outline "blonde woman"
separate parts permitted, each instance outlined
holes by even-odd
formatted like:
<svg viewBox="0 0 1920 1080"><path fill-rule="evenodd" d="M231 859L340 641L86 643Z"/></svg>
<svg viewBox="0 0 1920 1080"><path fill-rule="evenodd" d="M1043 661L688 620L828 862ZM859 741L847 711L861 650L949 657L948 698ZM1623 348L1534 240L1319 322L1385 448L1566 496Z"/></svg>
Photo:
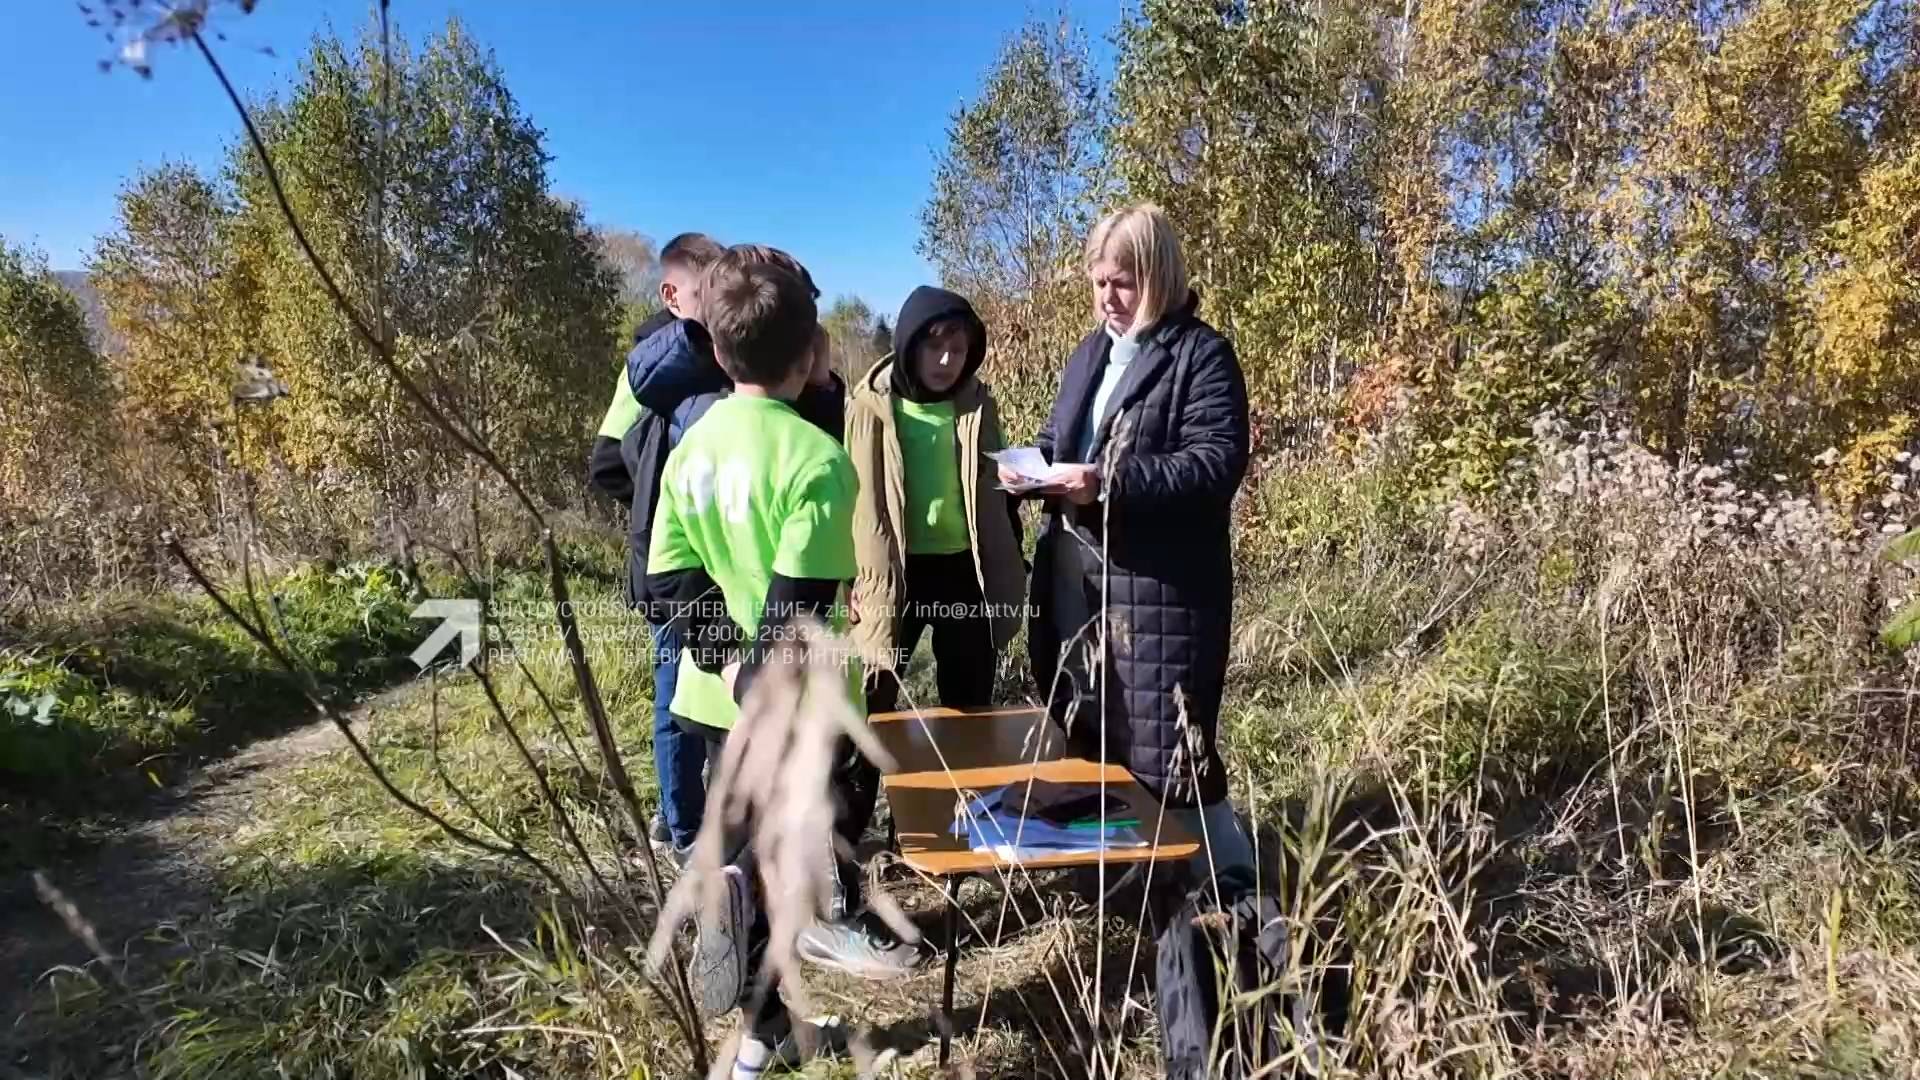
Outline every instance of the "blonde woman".
<svg viewBox="0 0 1920 1080"><path fill-rule="evenodd" d="M1035 673L1052 715L1079 751L1097 757L1104 737L1106 760L1124 764L1195 836L1204 833L1212 854L1198 867L1210 875L1231 866L1252 867L1254 853L1228 801L1228 777L1215 746L1229 647L1233 589L1229 533L1231 503L1246 471L1250 422L1244 378L1231 343L1199 318L1176 234L1160 208L1141 204L1113 213L1092 230L1085 257L1099 323L1069 359L1056 402L1037 442L1051 462L1068 467L1061 481L1037 493L1048 500L1031 582L1030 650ZM1094 625L1105 611L1107 633Z"/></svg>

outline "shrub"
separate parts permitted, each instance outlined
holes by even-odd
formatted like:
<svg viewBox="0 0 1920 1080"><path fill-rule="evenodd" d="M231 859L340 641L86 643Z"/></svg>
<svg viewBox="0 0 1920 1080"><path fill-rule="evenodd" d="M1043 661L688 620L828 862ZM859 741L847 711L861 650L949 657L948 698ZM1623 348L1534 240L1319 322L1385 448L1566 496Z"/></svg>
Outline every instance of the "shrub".
<svg viewBox="0 0 1920 1080"><path fill-rule="evenodd" d="M105 612L78 612L31 627L23 639L0 648L0 773L26 788L53 794L85 778L134 772L158 784L182 752L207 743L236 739L275 721L307 712L298 682L279 669L256 643L205 600L162 597L128 603ZM419 629L411 618L410 583L396 567L381 562L334 568L305 566L271 583L257 612L330 691L343 693L371 686L400 674Z"/></svg>

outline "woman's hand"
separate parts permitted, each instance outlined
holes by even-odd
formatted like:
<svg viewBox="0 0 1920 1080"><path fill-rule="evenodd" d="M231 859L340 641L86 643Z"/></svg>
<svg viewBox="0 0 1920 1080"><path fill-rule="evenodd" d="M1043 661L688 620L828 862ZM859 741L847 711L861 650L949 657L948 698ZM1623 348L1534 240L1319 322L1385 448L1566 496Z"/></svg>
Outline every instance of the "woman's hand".
<svg viewBox="0 0 1920 1080"><path fill-rule="evenodd" d="M1101 493L1101 478L1099 466L1091 464L1057 466L1059 478L1042 490L1044 494L1061 497L1079 505L1088 505L1097 500Z"/></svg>
<svg viewBox="0 0 1920 1080"><path fill-rule="evenodd" d="M1023 486L1024 478L1021 474L1002 465L997 467L997 476L1002 488L1017 489Z"/></svg>

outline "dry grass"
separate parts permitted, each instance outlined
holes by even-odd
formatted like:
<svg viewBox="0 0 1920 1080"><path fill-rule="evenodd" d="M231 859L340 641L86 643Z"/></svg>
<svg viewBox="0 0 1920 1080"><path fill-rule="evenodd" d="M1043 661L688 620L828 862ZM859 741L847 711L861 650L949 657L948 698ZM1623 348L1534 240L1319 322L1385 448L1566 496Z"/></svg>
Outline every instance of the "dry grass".
<svg viewBox="0 0 1920 1080"><path fill-rule="evenodd" d="M1395 494L1391 467L1290 470L1255 493L1230 702L1224 725L1237 802L1256 819L1269 882L1289 919L1297 964L1286 988L1321 1001L1322 1076L1913 1076L1920 1049L1920 854L1912 831L1915 668L1876 646L1871 630L1912 585L1871 562L1872 543L1811 512L1783 535L1694 515L1709 492L1622 452L1627 479L1590 478L1521 509L1417 512ZM633 972L648 943L588 908L569 908L523 866L475 857L385 802L350 761L325 759L287 777L282 796L218 852L230 899L200 920L163 930L120 992L99 970L55 977L21 1034L35 1075L253 1075L279 1066L292 1075L675 1075L690 1063L656 997ZM1014 875L967 887L957 1057L972 1076L1154 1076L1158 1051L1136 908L1091 906L1064 875ZM373 750L409 791L464 826L489 819L535 852L562 860L565 843L471 684L443 693L440 761L472 801L452 800L433 766L425 701L375 726ZM807 1014L842 1020L848 1047L809 1075L930 1076L938 967L884 987L798 971ZM821 747L856 720L791 704L812 694L769 696L779 737L730 752L747 801L772 801L788 827L812 829ZM501 675L501 694L605 871L631 866L631 850L596 771L581 766L521 675ZM614 644L595 645L595 667L637 775L645 752L646 667ZM897 865L883 871L889 894L931 937L939 893ZM819 899L818 860L779 869L788 933ZM559 658L534 655L527 670L578 725Z"/></svg>

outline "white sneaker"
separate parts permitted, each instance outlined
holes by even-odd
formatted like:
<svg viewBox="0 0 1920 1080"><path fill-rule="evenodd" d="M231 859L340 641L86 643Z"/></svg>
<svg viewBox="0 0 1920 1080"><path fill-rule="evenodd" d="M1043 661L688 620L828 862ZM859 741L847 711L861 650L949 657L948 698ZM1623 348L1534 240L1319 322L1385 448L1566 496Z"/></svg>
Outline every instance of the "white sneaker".
<svg viewBox="0 0 1920 1080"><path fill-rule="evenodd" d="M839 970L864 979L882 981L911 976L926 957L918 944L901 941L877 915L868 912L844 919L817 921L799 934L796 943L796 952L809 963Z"/></svg>
<svg viewBox="0 0 1920 1080"><path fill-rule="evenodd" d="M790 1031L776 1044L770 1044L750 1035L742 1036L731 1073L733 1080L755 1080L770 1072L798 1069L802 1062L802 1054L794 1033Z"/></svg>

